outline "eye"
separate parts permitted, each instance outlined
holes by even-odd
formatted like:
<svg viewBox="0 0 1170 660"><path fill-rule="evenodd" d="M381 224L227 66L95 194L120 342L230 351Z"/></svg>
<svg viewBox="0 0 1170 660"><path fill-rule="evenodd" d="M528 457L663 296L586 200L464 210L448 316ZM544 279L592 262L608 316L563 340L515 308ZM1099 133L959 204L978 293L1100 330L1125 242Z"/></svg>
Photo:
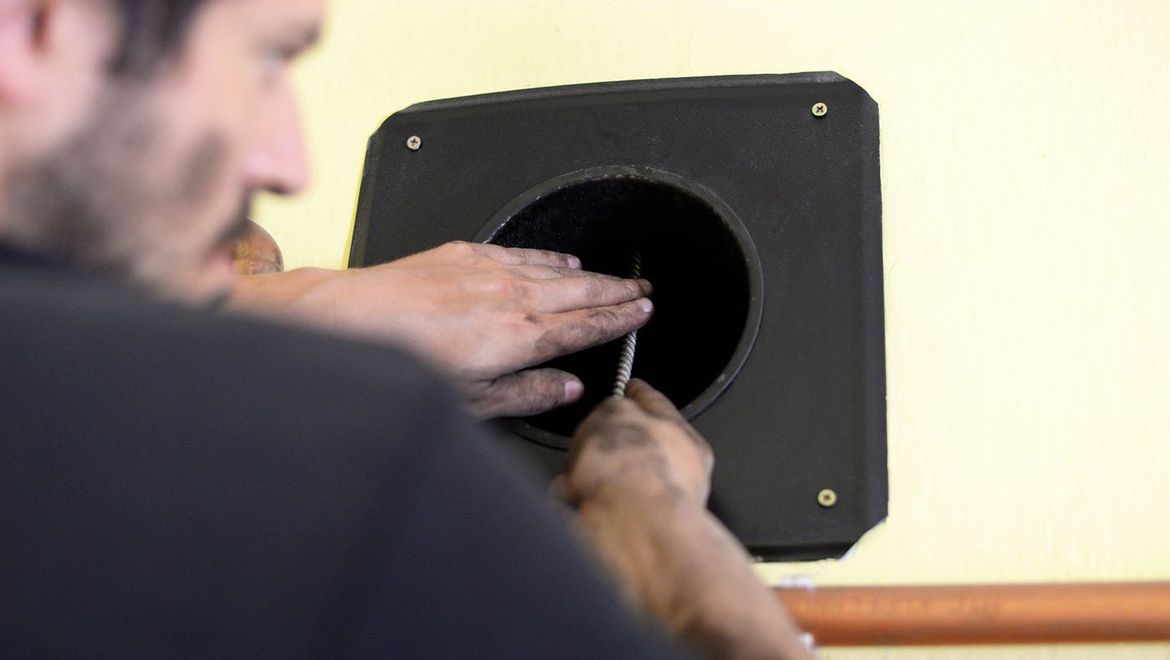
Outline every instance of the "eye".
<svg viewBox="0 0 1170 660"><path fill-rule="evenodd" d="M290 46L277 46L269 49L268 57L282 65L286 65L292 62L295 58L298 52L297 48Z"/></svg>
<svg viewBox="0 0 1170 660"><path fill-rule="evenodd" d="M262 84L266 87L271 87L275 85L284 73L290 61L290 57L287 49L279 48L271 48L263 52L260 64L260 75Z"/></svg>

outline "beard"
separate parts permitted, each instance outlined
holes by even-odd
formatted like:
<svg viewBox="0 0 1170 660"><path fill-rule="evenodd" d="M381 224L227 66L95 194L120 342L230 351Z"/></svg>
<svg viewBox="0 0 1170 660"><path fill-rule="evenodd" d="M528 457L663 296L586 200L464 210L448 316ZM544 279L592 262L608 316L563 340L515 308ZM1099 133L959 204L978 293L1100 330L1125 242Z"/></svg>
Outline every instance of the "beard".
<svg viewBox="0 0 1170 660"><path fill-rule="evenodd" d="M13 173L2 215L6 239L21 247L94 271L133 281L163 295L199 299L219 292L198 290L213 251L230 246L246 229L252 195L243 192L234 217L208 217L207 207L222 179L229 151L226 139L212 132L197 137L185 153L167 153L163 146L165 122L149 101L145 89L111 86L102 96L89 120L57 149Z"/></svg>

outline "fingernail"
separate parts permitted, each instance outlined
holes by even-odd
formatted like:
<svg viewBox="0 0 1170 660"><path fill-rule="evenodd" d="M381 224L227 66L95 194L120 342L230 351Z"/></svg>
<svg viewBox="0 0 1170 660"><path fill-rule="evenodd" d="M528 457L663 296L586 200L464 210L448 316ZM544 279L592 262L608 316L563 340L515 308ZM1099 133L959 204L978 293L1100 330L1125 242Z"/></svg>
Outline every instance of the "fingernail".
<svg viewBox="0 0 1170 660"><path fill-rule="evenodd" d="M582 382L575 380L566 381L564 388L566 401L575 401L583 394L584 388Z"/></svg>
<svg viewBox="0 0 1170 660"><path fill-rule="evenodd" d="M569 255L567 260L569 267L574 269L581 268L582 264L579 258L571 255Z"/></svg>
<svg viewBox="0 0 1170 660"><path fill-rule="evenodd" d="M651 300L647 298L642 298L637 300L638 305L643 312L648 313L654 310L654 306Z"/></svg>

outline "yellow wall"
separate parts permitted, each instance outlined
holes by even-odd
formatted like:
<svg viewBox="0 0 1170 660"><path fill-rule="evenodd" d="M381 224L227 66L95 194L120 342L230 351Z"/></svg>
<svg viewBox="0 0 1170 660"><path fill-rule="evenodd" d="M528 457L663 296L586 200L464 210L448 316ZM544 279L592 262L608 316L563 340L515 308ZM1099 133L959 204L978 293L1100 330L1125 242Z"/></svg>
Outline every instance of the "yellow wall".
<svg viewBox="0 0 1170 660"><path fill-rule="evenodd" d="M863 85L881 104L885 235L891 496L889 522L866 538L847 561L764 568L766 578L806 574L822 584L1170 579L1170 1L939 1L557 0L335 0L328 41L299 73L316 172L316 189L296 202L264 200L257 218L277 236L291 265L343 265L366 138L386 115L416 101L533 86L654 77L835 70ZM914 652L910 657L1170 657L1170 645ZM833 651L829 658L886 657L884 651Z"/></svg>

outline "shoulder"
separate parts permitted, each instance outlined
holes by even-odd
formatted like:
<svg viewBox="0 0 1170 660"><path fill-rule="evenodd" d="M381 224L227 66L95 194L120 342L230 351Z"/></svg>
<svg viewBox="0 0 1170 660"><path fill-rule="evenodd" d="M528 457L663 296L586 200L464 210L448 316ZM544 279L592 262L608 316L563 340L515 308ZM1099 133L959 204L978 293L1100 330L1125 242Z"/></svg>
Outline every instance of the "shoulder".
<svg viewBox="0 0 1170 660"><path fill-rule="evenodd" d="M459 400L440 377L405 352L386 346L358 342L260 320L155 301L133 288L72 273L22 271L0 270L0 360L5 376L0 382L5 402L69 401L69 415L83 419L116 413L165 423L169 420L211 419L225 433L300 434L328 429L338 435L401 430L426 418L426 413L458 416Z"/></svg>

